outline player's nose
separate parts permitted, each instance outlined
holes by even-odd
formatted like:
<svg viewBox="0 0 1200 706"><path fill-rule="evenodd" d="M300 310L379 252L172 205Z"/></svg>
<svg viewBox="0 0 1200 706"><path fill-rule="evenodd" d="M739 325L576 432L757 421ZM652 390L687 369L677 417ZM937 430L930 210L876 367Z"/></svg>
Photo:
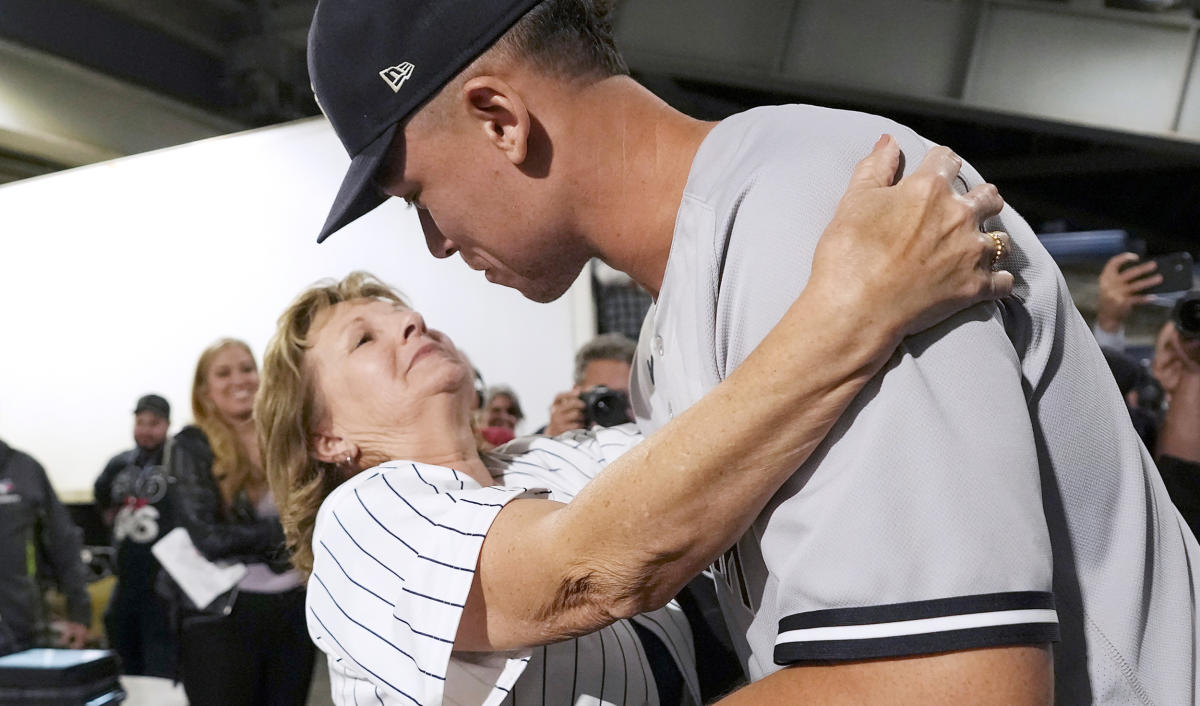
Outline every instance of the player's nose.
<svg viewBox="0 0 1200 706"><path fill-rule="evenodd" d="M428 249L433 256L440 259L449 257L458 251L457 246L445 237L438 227L428 210L422 209L417 213L425 237Z"/></svg>

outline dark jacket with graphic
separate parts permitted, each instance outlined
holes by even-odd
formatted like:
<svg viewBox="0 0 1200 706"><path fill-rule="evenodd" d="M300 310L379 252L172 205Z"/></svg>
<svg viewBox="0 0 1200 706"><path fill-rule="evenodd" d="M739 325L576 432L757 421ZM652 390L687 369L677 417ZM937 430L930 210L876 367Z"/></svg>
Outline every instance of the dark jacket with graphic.
<svg viewBox="0 0 1200 706"><path fill-rule="evenodd" d="M68 619L85 625L91 623L91 603L86 587L86 576L81 557L81 531L72 522L65 508L59 501L42 466L30 456L0 441L0 643L5 635L11 636L19 647L29 647L33 642L41 615L41 603L36 580L38 561L40 557L67 600Z"/></svg>
<svg viewBox="0 0 1200 706"><path fill-rule="evenodd" d="M94 496L97 509L112 528L112 539L116 552L116 573L119 580L113 596L113 605L126 605L132 610L142 610L151 596L160 566L150 550L154 543L173 528L164 506L168 479L163 463L164 445L153 449L135 448L117 455L110 460L94 485Z"/></svg>

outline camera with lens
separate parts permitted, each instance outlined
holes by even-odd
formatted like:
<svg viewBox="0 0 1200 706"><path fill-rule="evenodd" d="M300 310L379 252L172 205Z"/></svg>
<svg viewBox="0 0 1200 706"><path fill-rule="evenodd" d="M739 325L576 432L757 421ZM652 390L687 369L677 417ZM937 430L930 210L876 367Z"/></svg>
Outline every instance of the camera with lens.
<svg viewBox="0 0 1200 706"><path fill-rule="evenodd" d="M1182 337L1192 340L1200 340L1200 291L1191 291L1178 300L1172 312L1172 319L1177 329Z"/></svg>
<svg viewBox="0 0 1200 706"><path fill-rule="evenodd" d="M611 427L633 421L628 414L629 402L627 393L604 386L598 386L581 393L580 398L584 403L585 408L586 426L594 424L605 427Z"/></svg>

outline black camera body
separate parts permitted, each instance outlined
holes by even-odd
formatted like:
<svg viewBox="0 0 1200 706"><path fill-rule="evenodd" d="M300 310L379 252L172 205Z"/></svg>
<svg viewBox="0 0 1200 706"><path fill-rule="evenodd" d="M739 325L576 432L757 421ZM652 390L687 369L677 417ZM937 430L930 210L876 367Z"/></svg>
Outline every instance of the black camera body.
<svg viewBox="0 0 1200 706"><path fill-rule="evenodd" d="M633 421L628 414L629 402L627 393L604 386L598 386L581 393L580 398L584 403L585 422L587 427L594 424L605 427L615 426Z"/></svg>
<svg viewBox="0 0 1200 706"><path fill-rule="evenodd" d="M1172 319L1181 336L1191 340L1200 339L1200 291L1191 291L1177 301L1172 313Z"/></svg>

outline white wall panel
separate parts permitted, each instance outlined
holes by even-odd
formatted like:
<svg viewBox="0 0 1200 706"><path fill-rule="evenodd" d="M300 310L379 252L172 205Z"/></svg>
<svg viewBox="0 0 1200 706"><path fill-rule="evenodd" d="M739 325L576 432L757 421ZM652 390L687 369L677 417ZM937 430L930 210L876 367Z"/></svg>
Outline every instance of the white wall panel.
<svg viewBox="0 0 1200 706"><path fill-rule="evenodd" d="M918 96L949 97L956 91L969 56L973 28L968 24L973 14L972 4L954 0L885 0L873 2L846 2L842 0L800 0L793 24L784 64L785 74L815 82Z"/></svg>
<svg viewBox="0 0 1200 706"><path fill-rule="evenodd" d="M538 305L485 280L458 260L436 261L427 253L415 215L394 200L317 247L314 239L348 161L325 120L310 120L116 160L0 187L0 293L0 437L43 461L58 488L72 497L89 491L108 456L131 445L132 406L139 395L154 390L167 396L174 408L173 430L190 420L189 383L197 356L208 343L221 336L243 337L260 356L280 311L302 287L320 278L366 268L401 288L434 326L445 330L474 360L490 383L511 383L522 397L530 430L540 425L554 393L569 386L579 310L577 290L552 305Z"/></svg>
<svg viewBox="0 0 1200 706"><path fill-rule="evenodd" d="M775 70L788 29L794 0L643 0L638 2L627 2L621 7L616 28L620 45L634 51L688 59L717 66Z"/></svg>
<svg viewBox="0 0 1200 706"><path fill-rule="evenodd" d="M1193 55L1191 61L1191 69L1181 106L1177 130L1180 135L1200 140L1200 54L1193 47Z"/></svg>
<svg viewBox="0 0 1200 706"><path fill-rule="evenodd" d="M1135 17L1135 13L1066 13L1052 7L1044 9L1030 4L990 3L979 36L979 43L965 96L966 102L985 107L1138 132L1164 133L1173 130L1187 67L1191 59L1193 29L1186 23L1162 19Z"/></svg>

